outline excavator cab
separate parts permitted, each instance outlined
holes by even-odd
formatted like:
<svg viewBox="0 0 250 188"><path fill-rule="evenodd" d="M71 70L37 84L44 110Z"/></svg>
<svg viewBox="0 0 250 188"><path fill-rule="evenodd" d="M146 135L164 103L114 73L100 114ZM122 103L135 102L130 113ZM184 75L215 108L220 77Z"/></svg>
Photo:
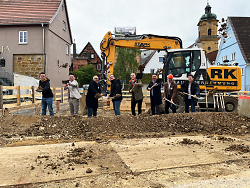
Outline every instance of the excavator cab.
<svg viewBox="0 0 250 188"><path fill-rule="evenodd" d="M165 80L167 80L167 76L168 74L172 74L174 76L175 80L179 85L188 79L188 75L191 74L195 75L195 80L201 82L198 84L205 84L204 79L206 76L197 75L202 72L206 71L206 66L205 68L206 63L203 63L202 58L204 59L204 57L202 57L202 50L200 49L195 50L191 49L182 49L178 50L176 49L174 50L169 50L167 54L164 59L164 74Z"/></svg>

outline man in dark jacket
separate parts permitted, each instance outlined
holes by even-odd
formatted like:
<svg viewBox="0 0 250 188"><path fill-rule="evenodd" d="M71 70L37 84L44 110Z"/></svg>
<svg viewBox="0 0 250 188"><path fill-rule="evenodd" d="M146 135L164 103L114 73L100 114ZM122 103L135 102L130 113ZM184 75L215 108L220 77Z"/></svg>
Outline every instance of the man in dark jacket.
<svg viewBox="0 0 250 188"><path fill-rule="evenodd" d="M155 115L155 111L156 113L156 114L160 115L160 109L159 107L161 103L162 105L161 90L161 83L157 83L156 80L157 82L157 74L152 74L152 80L149 84L147 88L148 91L150 91L150 95L151 107L152 115Z"/></svg>
<svg viewBox="0 0 250 188"><path fill-rule="evenodd" d="M143 99L142 87L143 85L140 79L136 79L136 77L135 73L131 73L131 79L129 83L129 90L131 94L132 92L131 101L131 107L132 115L136 116L135 109L136 104L138 104L138 115L141 114L142 103Z"/></svg>
<svg viewBox="0 0 250 188"><path fill-rule="evenodd" d="M165 103L165 113L168 114L169 114L169 111L170 103L173 103L177 104L178 102L177 88L177 84L173 81L173 77L174 78L172 74L169 74L167 77L167 81L164 85L164 99L167 99L168 99L168 101L166 100ZM172 112L175 113L176 113L176 106L173 104L172 105Z"/></svg>
<svg viewBox="0 0 250 188"><path fill-rule="evenodd" d="M185 107L185 112L188 113L189 113L189 106L191 103L191 111L194 112L195 112L195 107L198 101L196 97L200 94L200 89L198 83L194 82L194 76L191 74L189 74L188 77L188 81L184 82L181 86L181 91L187 93L184 95ZM192 95L194 96L191 96Z"/></svg>
<svg viewBox="0 0 250 188"><path fill-rule="evenodd" d="M88 108L88 117L91 117L93 114L93 116L97 116L98 100L98 95L101 96L102 96L100 87L99 80L98 76L94 76L92 81L90 82L86 98L86 104Z"/></svg>
<svg viewBox="0 0 250 188"><path fill-rule="evenodd" d="M113 106L114 112L115 110L115 115L121 115L120 112L120 106L122 99L121 84L119 79L115 79L115 77L112 73L112 75L110 75L111 85L111 89L110 94L108 98L112 97Z"/></svg>
<svg viewBox="0 0 250 188"><path fill-rule="evenodd" d="M40 73L39 90L43 91L42 92L42 99L41 103L42 111L42 115L46 115L47 105L50 113L50 116L54 116L53 105L53 94L51 89L50 88L50 81L46 76L44 72L42 72Z"/></svg>

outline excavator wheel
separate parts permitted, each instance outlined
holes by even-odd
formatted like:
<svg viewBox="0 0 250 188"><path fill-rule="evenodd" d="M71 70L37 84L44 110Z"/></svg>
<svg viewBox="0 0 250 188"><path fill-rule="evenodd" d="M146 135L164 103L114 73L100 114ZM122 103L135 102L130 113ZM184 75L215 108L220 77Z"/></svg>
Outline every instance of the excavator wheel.
<svg viewBox="0 0 250 188"><path fill-rule="evenodd" d="M176 104L183 106L181 107L178 106L176 110L177 113L183 113L185 110L185 104L184 100L182 96L178 95L178 103Z"/></svg>
<svg viewBox="0 0 250 188"><path fill-rule="evenodd" d="M228 112L233 112L237 113L238 104L238 100L236 98L228 96L225 96L224 99L225 107L225 111Z"/></svg>

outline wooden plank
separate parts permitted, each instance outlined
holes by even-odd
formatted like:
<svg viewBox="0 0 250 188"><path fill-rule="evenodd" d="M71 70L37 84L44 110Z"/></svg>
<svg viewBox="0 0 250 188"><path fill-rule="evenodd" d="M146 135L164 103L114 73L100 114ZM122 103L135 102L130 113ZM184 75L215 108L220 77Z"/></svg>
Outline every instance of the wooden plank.
<svg viewBox="0 0 250 188"><path fill-rule="evenodd" d="M16 95L3 95L3 99L11 99L19 97Z"/></svg>
<svg viewBox="0 0 250 188"><path fill-rule="evenodd" d="M24 97L28 97L32 98L32 94L23 94L19 97L23 98Z"/></svg>
<svg viewBox="0 0 250 188"><path fill-rule="evenodd" d="M39 96L42 97L42 94L35 94L35 96Z"/></svg>
<svg viewBox="0 0 250 188"><path fill-rule="evenodd" d="M17 103L12 103L14 104L5 104L4 103L3 108L15 107L18 106Z"/></svg>
<svg viewBox="0 0 250 188"><path fill-rule="evenodd" d="M29 105L32 104L32 101L27 101L29 102L21 102L21 106Z"/></svg>
<svg viewBox="0 0 250 188"><path fill-rule="evenodd" d="M3 86L3 90L13 90L18 88L18 86Z"/></svg>
<svg viewBox="0 0 250 188"><path fill-rule="evenodd" d="M20 86L21 91L22 90L25 90L32 89L32 86Z"/></svg>

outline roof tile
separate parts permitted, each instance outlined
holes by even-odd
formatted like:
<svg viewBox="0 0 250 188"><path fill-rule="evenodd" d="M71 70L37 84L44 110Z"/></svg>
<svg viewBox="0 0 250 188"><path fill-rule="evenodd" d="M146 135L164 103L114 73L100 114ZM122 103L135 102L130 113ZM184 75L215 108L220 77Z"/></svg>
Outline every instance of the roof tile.
<svg viewBox="0 0 250 188"><path fill-rule="evenodd" d="M40 23L49 22L53 17L57 11L60 4L62 0L0 0L0 25L10 24L31 23Z"/></svg>

